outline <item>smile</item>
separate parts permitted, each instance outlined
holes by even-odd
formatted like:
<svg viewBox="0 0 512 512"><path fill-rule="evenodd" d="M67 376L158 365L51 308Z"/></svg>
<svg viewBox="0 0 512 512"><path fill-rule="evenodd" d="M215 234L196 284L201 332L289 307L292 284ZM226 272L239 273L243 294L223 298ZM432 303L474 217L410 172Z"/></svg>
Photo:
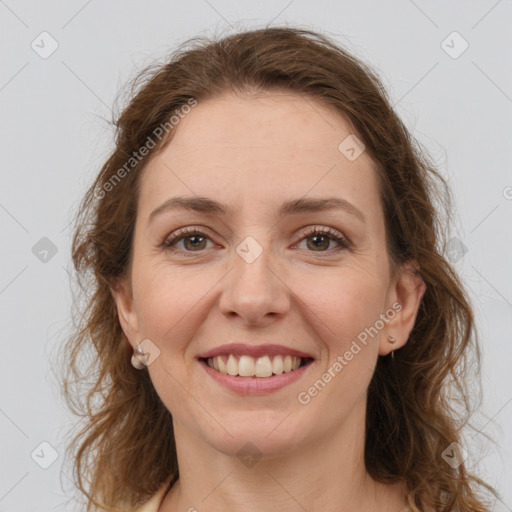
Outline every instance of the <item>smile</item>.
<svg viewBox="0 0 512 512"><path fill-rule="evenodd" d="M222 374L227 375L245 377L267 378L272 376L295 371L312 361L312 358L305 358L288 355L265 355L258 357L254 357L247 355L224 354L213 357L204 358L205 363L211 368Z"/></svg>
<svg viewBox="0 0 512 512"><path fill-rule="evenodd" d="M302 351L298 349L277 344L266 344L262 345L235 343L231 343L213 348L196 356L198 361L203 369L210 378L223 388L239 395L264 395L275 392L301 379L311 367L315 361L313 354Z"/></svg>

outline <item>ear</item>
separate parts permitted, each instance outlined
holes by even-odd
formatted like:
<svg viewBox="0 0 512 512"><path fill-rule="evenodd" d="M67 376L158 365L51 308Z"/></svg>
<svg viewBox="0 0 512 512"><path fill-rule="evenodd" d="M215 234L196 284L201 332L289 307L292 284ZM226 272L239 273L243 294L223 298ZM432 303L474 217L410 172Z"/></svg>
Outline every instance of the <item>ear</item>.
<svg viewBox="0 0 512 512"><path fill-rule="evenodd" d="M414 326L419 307L427 286L419 274L417 262L408 262L400 269L395 277L391 281L389 293L389 307L396 311L395 315L387 324L380 341L379 348L379 355L386 355L395 350L405 345ZM392 345L387 338L388 335L395 338L396 342Z"/></svg>
<svg viewBox="0 0 512 512"><path fill-rule="evenodd" d="M125 281L120 281L111 287L111 292L115 301L117 309L119 321L123 331L130 344L131 344L134 349L140 341L139 324L137 314L134 307L133 295L131 285L128 281L124 280Z"/></svg>

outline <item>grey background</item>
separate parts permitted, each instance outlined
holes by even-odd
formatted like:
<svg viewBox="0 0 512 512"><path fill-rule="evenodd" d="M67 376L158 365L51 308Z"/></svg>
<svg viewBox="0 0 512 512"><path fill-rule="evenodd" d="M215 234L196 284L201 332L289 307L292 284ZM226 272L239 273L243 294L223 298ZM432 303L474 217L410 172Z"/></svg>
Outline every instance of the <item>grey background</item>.
<svg viewBox="0 0 512 512"><path fill-rule="evenodd" d="M500 490L504 498L495 505L495 511L512 511L512 457L512 383L510 365L512 358L512 277L510 272L512 199L512 178L510 153L512 101L512 4L511 0L453 1L398 0L388 1L273 1L192 0L188 2L75 0L66 2L0 0L0 138L2 146L0 202L1 252L0 279L0 307L3 347L0 394L0 512L73 510L65 501L73 486L69 468L61 467L65 436L74 422L63 405L53 371L55 349L66 336L72 298L68 277L72 211L108 153L113 136L106 121L120 86L139 69L189 37L273 24L296 24L326 32L378 70L400 115L415 136L428 149L451 184L456 198L454 261L472 297L483 344L483 408L471 418L477 430L467 432L468 465ZM38 44L40 52L50 50L50 39L41 40L46 30L59 45L53 54L44 59L30 46ZM39 465L51 462L52 449L41 442L48 442L59 456L46 470ZM465 40L470 46L459 56ZM490 443L485 436L490 435L497 443Z"/></svg>

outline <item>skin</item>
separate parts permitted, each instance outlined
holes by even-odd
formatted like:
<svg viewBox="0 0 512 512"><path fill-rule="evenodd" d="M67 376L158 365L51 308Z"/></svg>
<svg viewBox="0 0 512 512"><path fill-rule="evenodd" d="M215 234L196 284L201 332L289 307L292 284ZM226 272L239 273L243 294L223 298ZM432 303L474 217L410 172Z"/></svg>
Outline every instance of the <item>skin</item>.
<svg viewBox="0 0 512 512"><path fill-rule="evenodd" d="M404 346L412 329L426 285L406 267L391 276L386 246L384 218L379 196L374 163L366 151L351 162L338 150L339 143L355 131L341 114L315 100L294 94L270 92L257 97L225 95L201 102L181 121L170 144L149 162L142 177L129 278L113 292L123 329L132 347L148 337L161 353L147 368L157 392L173 418L181 478L162 501L160 512L195 510L258 512L262 510L345 512L354 511L405 511L404 484L386 485L373 481L365 471L363 455L366 394L378 357ZM301 379L274 393L260 396L239 396L218 385L196 361L196 356L221 344L240 342L251 344L277 343L311 353L316 360ZM306 406L296 398L324 374L365 328L374 324L397 301L403 307ZM348 201L364 213L365 222L341 210L277 217L277 210L284 201L297 198L322 198L335 195ZM148 222L150 213L169 198L180 195L210 197L232 207L231 215L211 215L184 210L169 211ZM350 241L350 248L338 250L338 242L321 240L318 248L303 234L309 226L331 227ZM208 238L195 250L190 237L177 242L174 253L161 247L161 243L180 227L196 226ZM253 236L264 252L250 264L236 253L236 248L247 236ZM249 441L262 457L250 468L236 454ZM398 339L392 346L386 334Z"/></svg>

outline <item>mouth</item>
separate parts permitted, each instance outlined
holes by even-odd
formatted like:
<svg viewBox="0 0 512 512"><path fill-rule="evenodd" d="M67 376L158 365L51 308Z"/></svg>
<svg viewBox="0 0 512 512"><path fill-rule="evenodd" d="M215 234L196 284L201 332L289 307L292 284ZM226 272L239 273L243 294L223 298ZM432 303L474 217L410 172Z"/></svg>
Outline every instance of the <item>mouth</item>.
<svg viewBox="0 0 512 512"><path fill-rule="evenodd" d="M286 373L292 373L310 364L315 360L311 357L304 357L287 354L266 354L255 357L247 354L225 353L207 357L200 357L199 360L215 371L223 375L228 375L234 377L246 377L258 379L264 379L269 378Z"/></svg>
<svg viewBox="0 0 512 512"><path fill-rule="evenodd" d="M249 396L266 395L275 393L301 380L313 365L316 360L313 355L293 348L275 344L254 345L240 344L226 344L197 355L196 359L208 376L218 385L232 393L241 396Z"/></svg>

